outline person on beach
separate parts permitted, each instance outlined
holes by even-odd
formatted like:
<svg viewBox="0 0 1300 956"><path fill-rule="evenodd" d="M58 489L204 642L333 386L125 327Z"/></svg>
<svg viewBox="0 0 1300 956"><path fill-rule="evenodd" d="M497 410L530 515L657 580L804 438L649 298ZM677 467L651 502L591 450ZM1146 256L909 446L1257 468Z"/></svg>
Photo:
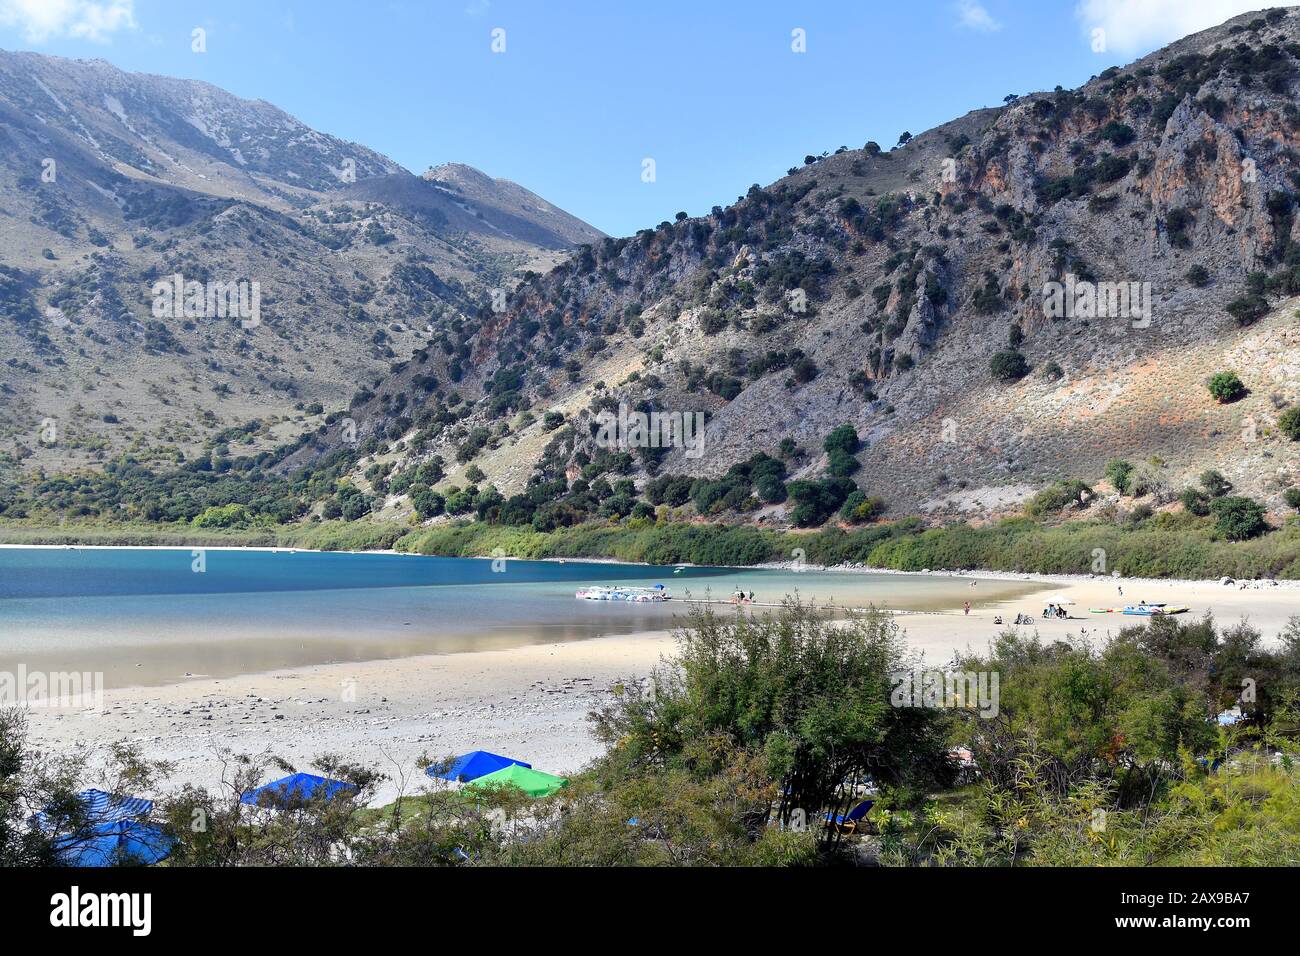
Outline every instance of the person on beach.
<svg viewBox="0 0 1300 956"><path fill-rule="evenodd" d="M971 606L969 601L965 601L963 607L964 605L964 614L969 616Z"/></svg>

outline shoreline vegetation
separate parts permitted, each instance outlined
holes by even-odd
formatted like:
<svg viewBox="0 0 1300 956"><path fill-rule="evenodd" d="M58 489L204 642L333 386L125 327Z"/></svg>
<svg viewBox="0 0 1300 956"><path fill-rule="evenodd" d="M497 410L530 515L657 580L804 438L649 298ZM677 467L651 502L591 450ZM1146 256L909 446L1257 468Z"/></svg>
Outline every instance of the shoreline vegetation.
<svg viewBox="0 0 1300 956"><path fill-rule="evenodd" d="M1250 625L1162 619L1129 626L1098 645L1006 632L983 653L966 652L944 672L926 667L896 622L876 613L842 624L790 600L778 612L749 617L695 610L674 635L676 650L644 677L619 681L590 699L587 720L597 753L556 792L535 799L511 788L461 789L424 776L456 759L431 749L395 767L319 753L308 766L352 789L241 806L241 796L296 767L281 758L223 749L219 785L197 784L139 741L108 747L101 773L112 793L146 793L156 802L150 820L170 841L169 866L352 866L874 865L895 866L1295 865L1300 848L1300 780L1294 772L1300 716L1300 622L1271 650ZM85 749L72 748L41 760L39 735L21 710L0 710L0 738L14 770L0 796L0 827L33 834L23 841L0 841L0 865L58 865L60 848L94 835L77 793L90 772ZM40 807L51 808L48 828L27 831L22 821ZM389 783L397 787L396 799L374 800Z"/></svg>
<svg viewBox="0 0 1300 956"><path fill-rule="evenodd" d="M235 529L199 529L184 524L137 522L66 522L55 526L23 521L0 521L0 543L14 545L183 546L195 547L287 547L331 551L391 551L445 557L483 557L601 559L657 565L683 564L746 567L787 561L822 567L854 566L889 571L982 571L1041 574L1113 574L1128 577L1203 580L1231 577L1237 579L1300 579L1300 525L1290 522L1265 537L1229 542L1217 534L1212 520L1185 514L1165 514L1134 528L1088 519L1052 525L1022 516L978 527L963 523L930 529L914 518L850 529L830 528L800 532L737 524L679 522L633 519L622 522L596 521L545 531L466 520L428 527L414 527L396 522L328 521Z"/></svg>

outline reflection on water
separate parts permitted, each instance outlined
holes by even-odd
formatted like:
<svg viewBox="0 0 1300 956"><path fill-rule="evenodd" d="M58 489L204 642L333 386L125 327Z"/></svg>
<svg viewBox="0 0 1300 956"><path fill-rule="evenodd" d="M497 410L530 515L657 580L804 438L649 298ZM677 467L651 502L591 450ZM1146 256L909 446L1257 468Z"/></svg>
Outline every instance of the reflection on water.
<svg viewBox="0 0 1300 956"><path fill-rule="evenodd" d="M1037 590L1042 586L1018 582L911 576L724 569L674 569L611 564L507 561L494 572L490 561L381 555L207 551L205 571L192 572L190 550L68 549L0 549L0 672L22 663L30 670L103 672L106 686L169 683L187 675L225 676L333 661L354 661L521 646L671 628L681 621L689 599L725 600L737 588L755 592L757 601L777 603L788 594L823 605L925 610L1004 600ZM669 586L675 599L662 605L578 601L573 594L578 586L611 582Z"/></svg>

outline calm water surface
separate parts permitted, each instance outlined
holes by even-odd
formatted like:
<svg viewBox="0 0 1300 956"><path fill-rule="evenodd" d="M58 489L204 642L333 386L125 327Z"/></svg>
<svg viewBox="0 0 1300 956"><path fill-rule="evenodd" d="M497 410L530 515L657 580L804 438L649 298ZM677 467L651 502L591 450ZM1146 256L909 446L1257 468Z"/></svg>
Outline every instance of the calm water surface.
<svg viewBox="0 0 1300 956"><path fill-rule="evenodd" d="M673 569L638 565L507 560L494 571L492 560L396 555L206 549L197 571L191 549L77 548L0 548L0 670L100 671L107 686L171 683L186 676L225 676L334 661L353 661L551 643L669 628L680 622L690 599L725 599L737 588L754 591L759 602L776 602L796 592L806 601L840 606L932 610L1010 599L1040 589L1043 585L983 579L972 590L969 579L827 572L708 568ZM577 586L612 583L668 586L675 600L655 605L575 600Z"/></svg>

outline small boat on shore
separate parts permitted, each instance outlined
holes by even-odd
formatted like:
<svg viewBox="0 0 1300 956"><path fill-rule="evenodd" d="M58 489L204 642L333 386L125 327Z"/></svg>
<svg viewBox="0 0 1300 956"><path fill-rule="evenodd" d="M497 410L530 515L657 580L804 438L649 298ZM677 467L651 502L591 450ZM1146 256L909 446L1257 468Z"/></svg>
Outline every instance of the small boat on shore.
<svg viewBox="0 0 1300 956"><path fill-rule="evenodd" d="M659 584L652 587L620 586L591 586L578 589L575 593L576 599L592 601L620 601L634 603L658 603L670 600L672 596L663 585Z"/></svg>
<svg viewBox="0 0 1300 956"><path fill-rule="evenodd" d="M1163 604L1144 604L1123 607L1122 614L1134 616L1157 616L1167 614L1176 614L1188 612L1189 608L1185 606L1171 606Z"/></svg>

